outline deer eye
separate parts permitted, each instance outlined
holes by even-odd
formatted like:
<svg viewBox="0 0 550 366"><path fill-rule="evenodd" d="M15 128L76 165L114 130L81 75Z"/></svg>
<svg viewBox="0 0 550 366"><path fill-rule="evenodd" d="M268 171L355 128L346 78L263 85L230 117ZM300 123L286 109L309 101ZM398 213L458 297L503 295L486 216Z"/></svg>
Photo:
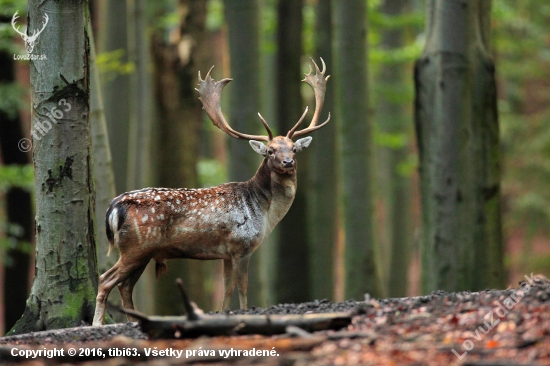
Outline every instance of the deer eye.
<svg viewBox="0 0 550 366"><path fill-rule="evenodd" d="M268 153L270 156L274 154L273 150L268 150Z"/></svg>
<svg viewBox="0 0 550 366"><path fill-rule="evenodd" d="M294 152L292 153L296 153L296 147L293 147L292 151Z"/></svg>

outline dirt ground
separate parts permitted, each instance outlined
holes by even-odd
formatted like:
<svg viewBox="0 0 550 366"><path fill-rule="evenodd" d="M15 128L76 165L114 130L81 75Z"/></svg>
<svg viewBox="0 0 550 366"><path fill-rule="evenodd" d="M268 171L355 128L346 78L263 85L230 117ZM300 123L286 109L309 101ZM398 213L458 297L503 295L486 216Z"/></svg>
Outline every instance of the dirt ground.
<svg viewBox="0 0 550 366"><path fill-rule="evenodd" d="M196 363L218 365L354 365L358 364L373 365L550 365L550 284L548 279L534 276L524 280L517 288L476 292L447 293L439 291L427 296L393 299L371 299L334 303L324 300L298 304L282 304L265 309L257 308L244 312L238 310L234 313L261 314L297 314L354 311L352 324L344 329L310 333L294 329L291 333L268 337L256 335L250 336L201 337L196 339L149 340L136 323L117 324L100 327L86 326L62 330L50 331L0 338L0 363L41 364L119 365L132 363L155 365L170 365Z"/></svg>

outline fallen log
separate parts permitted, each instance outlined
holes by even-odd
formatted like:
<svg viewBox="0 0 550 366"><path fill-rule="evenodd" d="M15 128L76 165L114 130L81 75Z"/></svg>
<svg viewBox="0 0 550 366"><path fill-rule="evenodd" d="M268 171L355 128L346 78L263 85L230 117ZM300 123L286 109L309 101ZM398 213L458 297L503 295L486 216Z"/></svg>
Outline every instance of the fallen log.
<svg viewBox="0 0 550 366"><path fill-rule="evenodd" d="M150 339L173 338L196 338L204 335L208 336L239 335L251 334L270 335L287 333L287 328L295 330L291 333L296 334L297 328L303 329L304 333L331 329L338 330L351 324L352 313L331 313L296 315L227 315L221 314L207 315L190 300L185 290L181 279L177 279L176 284L180 291L187 316L149 316L131 309L116 308L121 312L137 319L143 333L147 334Z"/></svg>
<svg viewBox="0 0 550 366"><path fill-rule="evenodd" d="M298 327L308 332L312 332L331 329L338 330L351 324L352 313L331 313L295 315L204 315L196 320L191 320L184 316L147 316L139 312L127 309L120 309L123 313L131 315L137 319L142 331L148 335L150 339L169 338L195 338L201 336L211 336L257 334L266 335L282 334L286 333L286 328L290 326Z"/></svg>

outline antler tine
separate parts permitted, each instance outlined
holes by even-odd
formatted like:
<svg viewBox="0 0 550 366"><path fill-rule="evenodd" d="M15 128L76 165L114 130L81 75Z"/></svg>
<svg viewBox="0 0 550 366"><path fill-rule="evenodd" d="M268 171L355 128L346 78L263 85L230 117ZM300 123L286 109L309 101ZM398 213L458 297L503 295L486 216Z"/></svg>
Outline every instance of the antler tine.
<svg viewBox="0 0 550 366"><path fill-rule="evenodd" d="M296 130L300 124L301 124L305 117L307 113L309 108L307 107L306 107L302 115L298 121L289 132L288 132L286 137L288 138L292 138Z"/></svg>
<svg viewBox="0 0 550 366"><path fill-rule="evenodd" d="M258 111L258 115L262 122L264 126L267 131L269 140L272 140L273 138L273 134L268 124L265 120Z"/></svg>
<svg viewBox="0 0 550 366"><path fill-rule="evenodd" d="M310 71L307 75L306 73L303 81L311 86L315 95L316 106L312 120L307 128L299 131L295 131L299 123L290 130L287 136L289 138L301 136L316 130L324 126L330 119L330 112L328 119L321 125L317 126L319 119L320 113L323 107L326 89L326 83L330 76L330 75L325 77L326 67L324 60L320 57L322 64L322 72L319 68L315 61L311 59L316 71L314 75L310 64Z"/></svg>
<svg viewBox="0 0 550 366"><path fill-rule="evenodd" d="M221 110L221 96L223 89L233 79L227 78L218 81L214 81L211 76L212 67L207 74L204 80L202 79L199 70L199 88L197 90L200 95L199 100L203 103L203 108L206 112L215 126L216 126L230 136L239 139L251 140L270 141L272 136L269 137L264 135L250 135L241 133L232 129L225 119ZM271 132L267 126L268 132L269 134ZM265 127L268 124L264 124Z"/></svg>

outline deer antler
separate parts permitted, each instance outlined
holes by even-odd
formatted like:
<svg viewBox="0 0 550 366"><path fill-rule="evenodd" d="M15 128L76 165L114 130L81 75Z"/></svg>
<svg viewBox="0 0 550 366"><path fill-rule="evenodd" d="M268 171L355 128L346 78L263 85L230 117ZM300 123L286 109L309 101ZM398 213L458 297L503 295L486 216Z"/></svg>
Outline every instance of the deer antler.
<svg viewBox="0 0 550 366"><path fill-rule="evenodd" d="M33 41L40 35L45 28L49 20L49 18L47 14L44 14L44 16L45 20L41 30L39 31L34 30L32 36L29 37L30 40Z"/></svg>
<svg viewBox="0 0 550 366"><path fill-rule="evenodd" d="M19 26L16 27L16 21L19 17L18 12L17 10L16 12L12 18L11 23L12 26L15 31L19 34L25 39L27 36L26 34L20 31L19 30Z"/></svg>
<svg viewBox="0 0 550 366"><path fill-rule="evenodd" d="M326 81L331 77L329 75L325 77L326 67L323 59L321 58L323 69L321 71L313 59L311 59L316 69L316 73L312 74L312 69L310 65L310 71L307 75L306 73L303 81L309 84L312 88L315 94L316 106L312 121L308 127L299 131L295 131L304 119L307 109L306 110L300 119L292 129L288 132L287 137L289 138L298 137L309 133L319 129L326 125L330 120L330 112L326 121L320 125L317 125L324 102L326 87Z"/></svg>
<svg viewBox="0 0 550 366"><path fill-rule="evenodd" d="M264 141L268 142L274 137L267 123L260 114L258 114L263 124L267 131L268 136L262 135L250 135L241 133L234 130L230 127L225 119L221 110L221 94L224 87L233 79L226 78L216 82L210 76L212 69L215 67L213 66L208 72L204 80L201 78L201 74L199 70L199 88L197 90L200 95L199 99L202 103L204 109L214 124L217 127L232 137L239 139Z"/></svg>

